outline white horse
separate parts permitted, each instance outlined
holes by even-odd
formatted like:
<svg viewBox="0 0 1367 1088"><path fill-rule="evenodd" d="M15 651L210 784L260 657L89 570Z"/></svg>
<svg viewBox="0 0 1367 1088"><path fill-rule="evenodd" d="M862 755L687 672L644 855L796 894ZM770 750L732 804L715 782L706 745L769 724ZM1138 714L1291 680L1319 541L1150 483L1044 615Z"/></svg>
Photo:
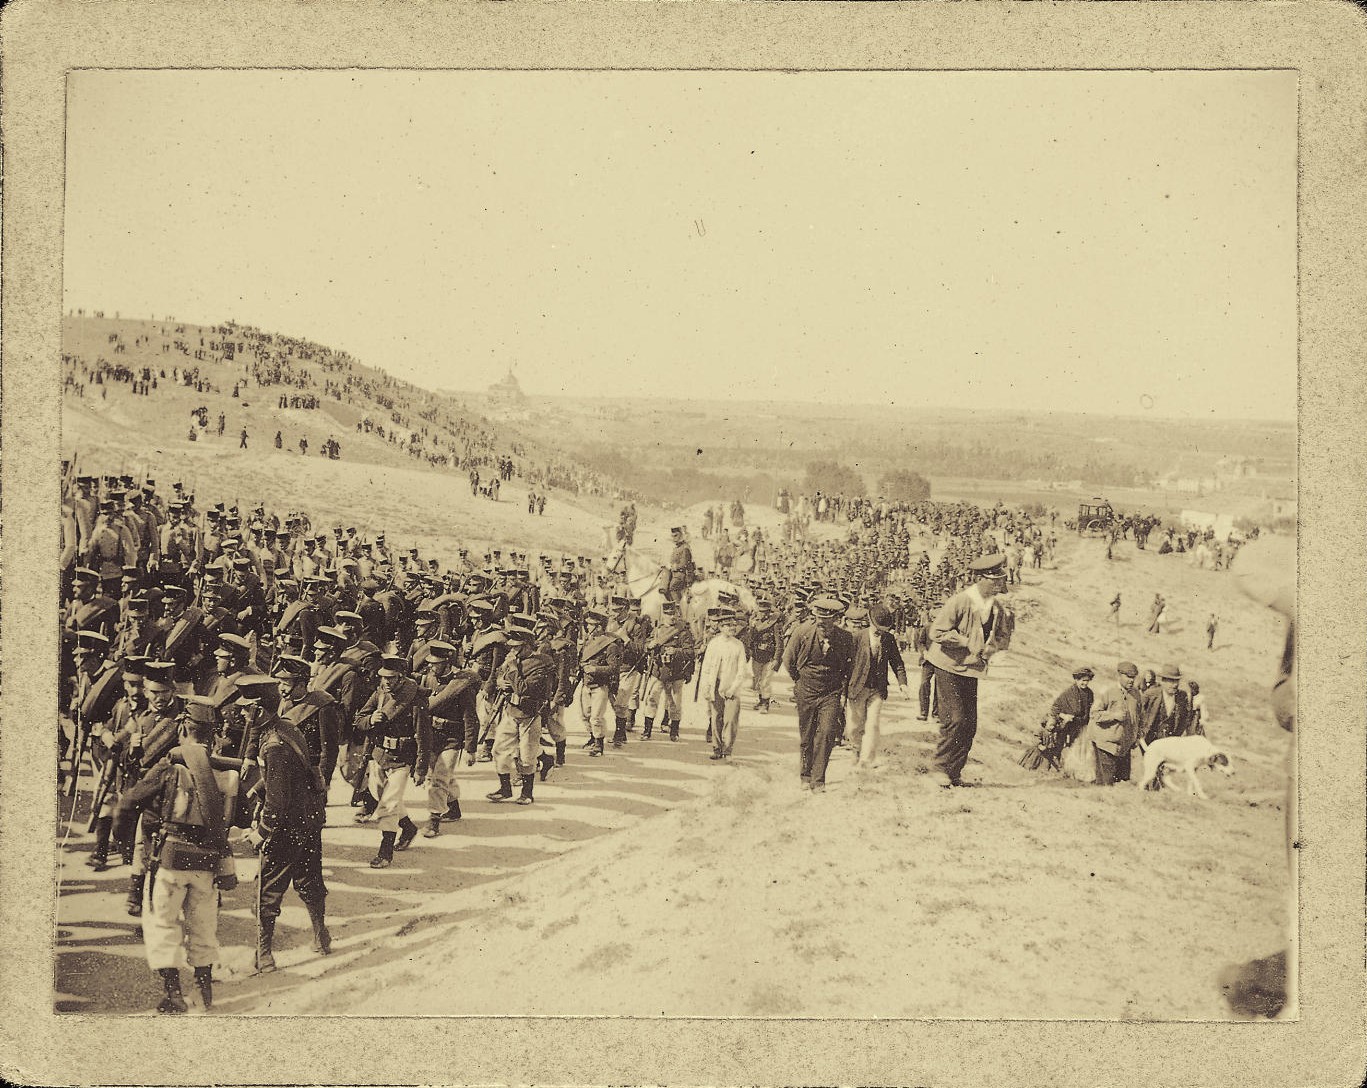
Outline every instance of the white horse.
<svg viewBox="0 0 1367 1088"><path fill-rule="evenodd" d="M667 567L654 561L633 547L620 544L604 560L609 573L615 580L615 588L625 588L627 594L642 601L642 613L658 624L662 614ZM693 583L681 602L681 616L699 633L707 608L717 607L719 595L724 591L735 594L747 610L754 611L755 603L753 594L747 587L719 578L712 578Z"/></svg>

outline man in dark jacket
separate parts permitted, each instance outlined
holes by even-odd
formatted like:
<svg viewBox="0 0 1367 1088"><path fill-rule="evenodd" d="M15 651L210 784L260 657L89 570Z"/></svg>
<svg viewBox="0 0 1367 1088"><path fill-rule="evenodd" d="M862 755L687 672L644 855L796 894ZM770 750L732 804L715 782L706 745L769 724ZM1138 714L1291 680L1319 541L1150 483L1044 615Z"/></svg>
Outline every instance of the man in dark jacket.
<svg viewBox="0 0 1367 1088"><path fill-rule="evenodd" d="M480 729L475 697L479 679L475 670L453 670L452 665L458 649L452 644L439 639L428 643L424 672L420 681L429 698L430 761L427 784L429 823L423 834L430 838L439 835L442 820L461 820L460 788L456 778L456 770L463 752L468 765L473 765Z"/></svg>
<svg viewBox="0 0 1367 1088"><path fill-rule="evenodd" d="M326 788L313 754L298 726L270 710L261 717L260 759L264 794L255 829L260 838L261 861L258 888L258 923L257 970L264 972L274 971L273 936L285 892L292 882L308 912L313 932L312 950L325 955L331 952L330 934L325 923L326 888L322 872L321 830L325 821ZM275 697L275 680L253 675L239 680L241 696L259 699L267 706Z"/></svg>
<svg viewBox="0 0 1367 1088"><path fill-rule="evenodd" d="M847 702L847 740L856 753L856 766L867 768L873 765L879 740L882 707L888 696L889 672L895 677L902 696L909 698L906 668L892 629L893 614L883 604L875 604L866 613L862 609L850 614L854 647Z"/></svg>
<svg viewBox="0 0 1367 1088"><path fill-rule="evenodd" d="M840 718L853 664L854 640L849 631L836 626L836 620L846 610L843 602L832 596L819 596L811 602L812 620L798 625L788 639L784 657L784 667L793 681L798 714L801 787L816 792L824 792L826 770L830 754L840 733Z"/></svg>

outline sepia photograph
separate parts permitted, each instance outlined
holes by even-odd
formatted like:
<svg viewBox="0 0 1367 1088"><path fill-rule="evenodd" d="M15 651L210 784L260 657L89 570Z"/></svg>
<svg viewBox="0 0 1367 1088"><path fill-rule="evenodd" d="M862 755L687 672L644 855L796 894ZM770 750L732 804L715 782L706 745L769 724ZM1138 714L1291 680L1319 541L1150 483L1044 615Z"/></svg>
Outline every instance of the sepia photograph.
<svg viewBox="0 0 1367 1088"><path fill-rule="evenodd" d="M1297 512L1297 79L1294 71L511 71L81 70L67 75L61 338L60 652L53 752L57 912L52 1007L58 1014L519 1016L1216 1021L1295 1018L1295 639Z"/></svg>
<svg viewBox="0 0 1367 1088"><path fill-rule="evenodd" d="M1367 439L1363 435L1367 172L1367 21L1341 0L1133 3L441 0L427 5L18 1L0 11L0 930L0 1078L20 1084L1038 1085L1356 1085L1364 1071L1363 887L1367 874Z"/></svg>

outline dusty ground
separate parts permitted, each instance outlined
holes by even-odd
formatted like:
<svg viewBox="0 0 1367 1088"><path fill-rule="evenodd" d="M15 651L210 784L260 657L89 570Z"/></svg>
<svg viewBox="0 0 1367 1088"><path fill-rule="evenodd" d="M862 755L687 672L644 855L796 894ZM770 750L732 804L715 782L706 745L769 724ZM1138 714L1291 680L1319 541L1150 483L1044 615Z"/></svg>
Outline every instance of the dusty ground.
<svg viewBox="0 0 1367 1088"><path fill-rule="evenodd" d="M772 715L745 710L734 764L710 764L697 708L689 706L682 744L634 742L600 762L580 755L573 727L570 765L539 788L533 809L489 805L481 795L494 784L486 763L464 773L466 818L435 841L422 839L387 872L368 869L378 832L352 826L342 789L335 790L324 847L337 952L327 959L309 953L304 911L291 897L281 924L281 972L249 976L251 859L239 863L244 885L224 899L221 1008L225 1012L909 1016L984 1017L1225 1018L1214 977L1221 966L1281 947L1287 904L1282 832L1286 736L1270 721L1265 698L1281 642L1276 618L1240 598L1228 576L1124 546L1109 564L1099 543L1065 539L1052 569L1030 572L1013 594L1021 618L1016 645L982 685L979 739L967 772L979 788L941 792L923 773L933 737L907 702L890 704L879 770L856 781L847 751L837 750L825 796L797 791L794 714L783 683ZM321 520L353 524L365 506L368 533L385 527L392 541L452 552L456 540L575 552L594 547L615 508L554 497L544 518L529 518L514 487L500 504L472 498L458 479L410 468L170 442L147 459L158 480L192 476L201 495L306 506ZM1205 781L1211 799L1079 786L1015 764L1041 713L1080 661L1105 674L1122 655L1148 667L1174 660L1200 681L1210 706L1210 734L1234 753L1236 776ZM57 1008L95 1012L144 1011L156 998L133 922L122 911L123 868L93 876L80 862L91 841L76 830L60 849ZM138 422L86 408L63 436L92 472L110 458L135 456ZM1161 590L1177 623L1160 637L1145 634L1147 603ZM643 509L641 544L659 538L672 516ZM1205 650L1204 617L1213 610L1222 617L1216 650ZM1117 590L1125 601L1118 630L1106 605ZM410 813L422 818L421 795L410 790Z"/></svg>

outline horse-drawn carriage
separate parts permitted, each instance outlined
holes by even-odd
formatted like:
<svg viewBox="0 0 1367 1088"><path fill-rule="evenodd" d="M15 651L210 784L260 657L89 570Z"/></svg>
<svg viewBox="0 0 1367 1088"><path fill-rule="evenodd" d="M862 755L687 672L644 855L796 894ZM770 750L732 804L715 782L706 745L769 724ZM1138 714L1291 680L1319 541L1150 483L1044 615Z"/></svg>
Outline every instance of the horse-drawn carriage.
<svg viewBox="0 0 1367 1088"><path fill-rule="evenodd" d="M1076 520L1077 530L1080 535L1102 535L1110 531L1116 519L1114 511L1108 501L1100 497L1094 497L1079 503L1078 512Z"/></svg>

